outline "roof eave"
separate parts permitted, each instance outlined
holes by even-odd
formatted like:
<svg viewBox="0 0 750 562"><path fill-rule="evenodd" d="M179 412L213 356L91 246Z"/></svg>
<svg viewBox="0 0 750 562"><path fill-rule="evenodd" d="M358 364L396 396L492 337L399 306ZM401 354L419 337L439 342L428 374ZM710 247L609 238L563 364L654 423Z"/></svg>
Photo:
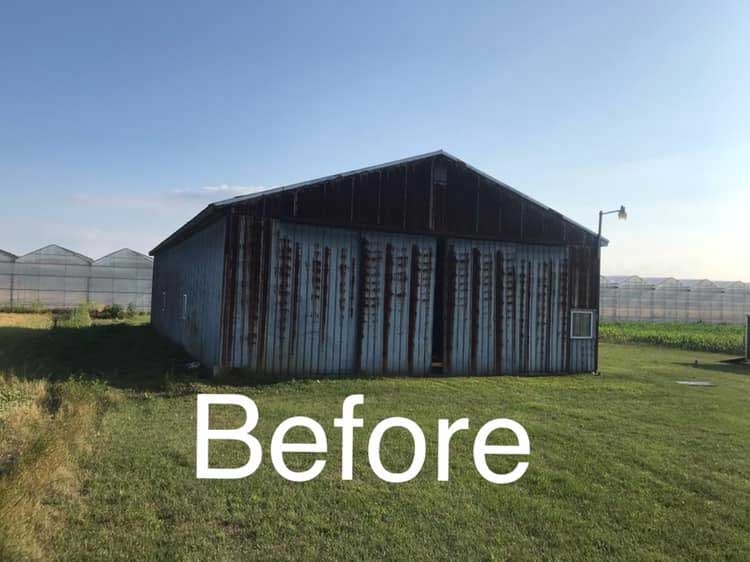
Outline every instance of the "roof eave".
<svg viewBox="0 0 750 562"><path fill-rule="evenodd" d="M189 232L194 227L199 224L217 211L217 207L215 203L212 203L208 205L200 212L180 227L168 237L151 250L149 252L149 256L155 256L156 253L168 246L185 234Z"/></svg>

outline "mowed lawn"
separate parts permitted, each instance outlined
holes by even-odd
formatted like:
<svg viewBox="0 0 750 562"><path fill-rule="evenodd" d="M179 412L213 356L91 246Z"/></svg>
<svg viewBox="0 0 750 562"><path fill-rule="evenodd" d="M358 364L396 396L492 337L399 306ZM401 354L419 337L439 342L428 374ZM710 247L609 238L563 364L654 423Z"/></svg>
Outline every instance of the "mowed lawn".
<svg viewBox="0 0 750 562"><path fill-rule="evenodd" d="M726 356L645 346L604 344L600 351L602 376L308 380L253 386L234 376L215 381L180 371L181 357L143 325L56 330L0 328L0 369L22 376L96 372L118 396L91 437L92 450L80 459L82 480L78 494L57 506L63 517L51 551L61 560L283 560L287 559L492 560L601 560L750 559L750 369L718 362ZM197 392L243 393L256 401L261 417L255 432L265 452L260 470L246 479L229 481L195 479L196 399ZM427 437L427 459L421 474L406 484L387 484L374 476L367 461L367 439L376 422L393 415L415 419ZM325 427L329 442L324 473L308 483L288 483L272 468L269 449L272 432L283 419L300 415L312 417ZM511 485L491 485L476 472L472 457L473 437L484 422L503 417L513 418L525 427L532 441L528 472ZM366 403L355 411L366 420L364 428L355 430L354 480L340 481L340 431L332 426L346 395L364 393ZM437 420L469 417L470 431L457 433L452 440L450 482L437 482ZM407 432L388 431L382 445L384 464L393 471L407 468L413 449ZM226 443L211 446L211 461L214 466L239 466L248 459L244 444ZM212 427L237 427L243 422L242 411L229 406L212 409ZM308 467L313 455L287 455L294 467ZM708 388L678 385L676 380L708 380L717 386ZM496 470L511 470L518 458L490 462ZM512 443L512 434L499 432L493 435L495 444Z"/></svg>

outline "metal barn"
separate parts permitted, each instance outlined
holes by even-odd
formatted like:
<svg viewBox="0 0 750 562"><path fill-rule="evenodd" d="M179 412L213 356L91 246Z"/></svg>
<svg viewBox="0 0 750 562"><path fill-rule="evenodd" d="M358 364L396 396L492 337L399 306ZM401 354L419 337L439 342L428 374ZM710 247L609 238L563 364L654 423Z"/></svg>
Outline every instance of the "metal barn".
<svg viewBox="0 0 750 562"><path fill-rule="evenodd" d="M599 290L599 244L596 234L447 153L441 151L213 203L150 252L155 257L152 299L152 322L157 331L180 345L207 366L239 367L281 377L317 377L380 373L414 375L438 372L456 375L488 375L584 372L596 369Z"/></svg>

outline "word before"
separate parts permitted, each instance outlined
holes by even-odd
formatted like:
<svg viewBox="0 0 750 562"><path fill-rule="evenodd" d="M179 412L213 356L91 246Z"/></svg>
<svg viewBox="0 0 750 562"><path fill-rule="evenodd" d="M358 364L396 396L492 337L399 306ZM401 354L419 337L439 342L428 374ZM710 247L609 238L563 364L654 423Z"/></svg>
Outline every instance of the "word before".
<svg viewBox="0 0 750 562"><path fill-rule="evenodd" d="M233 394L198 394L197 399L197 428L196 473L198 479L238 479L252 475L262 463L262 445L251 433L259 421L257 405L248 396ZM390 483L402 483L414 479L420 472L426 459L426 445L424 433L417 423L405 417L390 417L378 422L370 435L368 445L368 459L373 472L381 479ZM306 416L295 416L281 422L272 435L270 451L272 464L279 475L290 481L303 482L316 478L325 467L326 460L317 457L306 471L291 470L283 459L286 453L326 454L328 449L326 432L318 422ZM530 443L528 435L522 425L512 419L493 419L483 425L476 434L473 447L473 458L476 469L483 478L495 484L509 484L521 478L528 468L528 462L518 462L511 472L497 473L491 470L487 462L488 455L530 455ZM342 417L334 419L333 425L341 430L342 443L341 480L353 480L354 429L363 427L364 419L354 417L354 407L364 404L364 394L349 395L342 403ZM391 472L384 467L381 458L381 442L386 432L394 428L402 428L409 432L413 440L414 450L410 467L402 472ZM244 442L250 450L246 465L236 468L210 468L208 447L211 440L230 440ZM460 418L452 423L447 419L438 419L437 480L446 482L449 478L450 454L450 440L456 432L469 430L469 418ZM246 419L243 425L235 429L209 429L209 410L211 405L233 405L243 407ZM492 432L501 429L511 430L517 438L517 445L488 445L487 440ZM294 427L303 427L311 432L314 439L312 443L295 443L286 441L286 434Z"/></svg>

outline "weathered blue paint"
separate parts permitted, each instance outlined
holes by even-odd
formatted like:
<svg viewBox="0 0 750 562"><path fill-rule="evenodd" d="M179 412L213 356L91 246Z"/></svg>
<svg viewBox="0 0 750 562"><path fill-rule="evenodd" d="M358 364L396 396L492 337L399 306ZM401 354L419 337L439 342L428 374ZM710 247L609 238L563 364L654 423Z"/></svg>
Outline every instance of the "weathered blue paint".
<svg viewBox="0 0 750 562"><path fill-rule="evenodd" d="M449 239L447 243L448 278L446 295L448 326L446 337L446 372L457 374L528 374L591 371L594 367L595 340L570 340L569 333L571 298L568 284L569 270L568 250L564 247L527 245L462 239Z"/></svg>
<svg viewBox="0 0 750 562"><path fill-rule="evenodd" d="M434 288L436 241L430 237L365 232L361 234L362 244L363 272L360 369L362 373L425 374L430 370L432 354L432 319Z"/></svg>
<svg viewBox="0 0 750 562"><path fill-rule="evenodd" d="M232 215L159 252L155 265L154 326L206 364L240 367L277 378L332 377L355 374L427 375L433 368L433 328L436 292L437 238L428 236L326 227L239 215ZM586 270L586 256L580 248L451 238L445 240L443 303L443 373L458 375L534 374L590 371L596 367L596 341L570 339L570 308L588 308L592 298L590 268ZM188 295L188 316L183 320L178 313L183 293ZM166 293L166 311L160 311L162 293Z"/></svg>
<svg viewBox="0 0 750 562"><path fill-rule="evenodd" d="M218 365L220 361L220 324L222 301L222 286L224 259L223 251L225 234L225 220L222 218L174 246L167 248L155 257L151 313L152 324L159 333L185 348L188 353L207 365Z"/></svg>

